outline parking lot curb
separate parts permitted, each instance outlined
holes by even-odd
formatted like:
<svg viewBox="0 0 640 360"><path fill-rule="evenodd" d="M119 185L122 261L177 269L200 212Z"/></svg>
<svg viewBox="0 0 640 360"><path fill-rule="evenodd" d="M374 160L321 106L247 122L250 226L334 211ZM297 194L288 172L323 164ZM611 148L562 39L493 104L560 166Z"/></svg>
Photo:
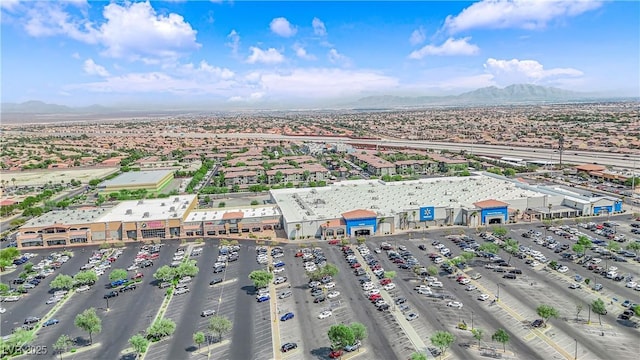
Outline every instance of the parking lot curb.
<svg viewBox="0 0 640 360"><path fill-rule="evenodd" d="M270 314L272 339L273 349L273 358L276 360L281 360L282 356L280 352L281 341L280 336L279 325L277 313L277 301L275 285L271 281L269 285L270 302ZM268 252L269 264L273 264L273 258L271 254L271 246L268 246Z"/></svg>
<svg viewBox="0 0 640 360"><path fill-rule="evenodd" d="M426 351L427 347L410 323L404 317L401 311L394 307L393 300L387 290L381 289L380 293L385 301L394 308L390 312L394 317L411 343L414 347L416 351ZM357 249L354 249L354 253L359 263L366 264L366 262ZM365 268L365 272L374 280L376 277L368 266L362 266ZM349 247L353 249L355 245L351 244Z"/></svg>
<svg viewBox="0 0 640 360"><path fill-rule="evenodd" d="M340 358L343 360L348 360L354 358L355 358L366 353L367 352L367 348L366 347L362 347L358 349L360 350L359 351L349 352L348 355L344 355Z"/></svg>
<svg viewBox="0 0 640 360"><path fill-rule="evenodd" d="M224 340L215 344L204 346L202 347L198 350L193 351L192 354L202 354L200 355L208 354L209 351L214 349L225 345L231 343L231 340L227 339Z"/></svg>

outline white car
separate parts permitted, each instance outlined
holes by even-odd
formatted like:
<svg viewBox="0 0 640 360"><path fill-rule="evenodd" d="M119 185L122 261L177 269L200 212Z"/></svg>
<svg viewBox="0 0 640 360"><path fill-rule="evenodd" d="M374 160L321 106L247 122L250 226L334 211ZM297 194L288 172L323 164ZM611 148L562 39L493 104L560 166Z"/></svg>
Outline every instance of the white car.
<svg viewBox="0 0 640 360"><path fill-rule="evenodd" d="M318 319L324 319L329 317L332 316L332 311L328 310L325 310L318 315Z"/></svg>
<svg viewBox="0 0 640 360"><path fill-rule="evenodd" d="M636 291L640 291L640 284L638 285L634 288Z"/></svg>
<svg viewBox="0 0 640 360"><path fill-rule="evenodd" d="M341 294L340 293L339 291L333 291L327 294L327 298L332 299L337 297Z"/></svg>
<svg viewBox="0 0 640 360"><path fill-rule="evenodd" d="M278 269L274 269L273 272L273 273L277 274L285 271L285 268L276 268Z"/></svg>
<svg viewBox="0 0 640 360"><path fill-rule="evenodd" d="M132 265L127 268L127 271L134 271L139 269L139 267L135 264Z"/></svg>
<svg viewBox="0 0 640 360"><path fill-rule="evenodd" d="M469 285L464 289L467 291L472 291L477 289L477 287L473 285Z"/></svg>
<svg viewBox="0 0 640 360"><path fill-rule="evenodd" d="M636 282L630 281L626 283L626 287L629 288L635 288L638 284Z"/></svg>
<svg viewBox="0 0 640 360"><path fill-rule="evenodd" d="M581 284L577 283L573 283L568 287L571 289L577 289L581 288Z"/></svg>
<svg viewBox="0 0 640 360"><path fill-rule="evenodd" d="M328 282L330 283L326 283L324 286L325 289L331 289L336 287L334 286L336 286L334 282Z"/></svg>
<svg viewBox="0 0 640 360"><path fill-rule="evenodd" d="M390 283L386 285L383 286L384 290L388 290L386 291L392 290L396 288L396 285L394 283Z"/></svg>
<svg viewBox="0 0 640 360"><path fill-rule="evenodd" d="M62 299L61 297L57 297L53 296L55 297L50 297L46 302L47 305L52 304L54 304L58 302Z"/></svg>
<svg viewBox="0 0 640 360"><path fill-rule="evenodd" d="M76 290L76 292L84 292L90 290L90 286L88 285L83 285L79 287Z"/></svg>
<svg viewBox="0 0 640 360"><path fill-rule="evenodd" d="M455 301L450 301L452 302L448 302L447 305L449 307L458 308L456 309L460 309L464 306L463 305L461 302Z"/></svg>
<svg viewBox="0 0 640 360"><path fill-rule="evenodd" d="M23 284L25 285L21 285L26 289L34 289L36 286L34 284L28 283Z"/></svg>
<svg viewBox="0 0 640 360"><path fill-rule="evenodd" d="M561 273L565 273L570 269L566 266L561 266L557 271Z"/></svg>
<svg viewBox="0 0 640 360"><path fill-rule="evenodd" d="M489 299L489 295L485 294L480 294L482 295L479 295L477 299L481 301L485 301Z"/></svg>
<svg viewBox="0 0 640 360"><path fill-rule="evenodd" d="M434 282L429 282L429 286L432 287L441 287L439 288L443 287L443 283L439 281L432 281Z"/></svg>
<svg viewBox="0 0 640 360"><path fill-rule="evenodd" d="M15 302L20 300L20 296L8 296L3 299L4 302Z"/></svg>
<svg viewBox="0 0 640 360"><path fill-rule="evenodd" d="M0 308L0 314L4 314L6 311L6 309L1 307Z"/></svg>
<svg viewBox="0 0 640 360"><path fill-rule="evenodd" d="M187 293L190 291L189 289L185 287L186 288L180 288L176 289L174 293L175 295L179 295Z"/></svg>
<svg viewBox="0 0 640 360"><path fill-rule="evenodd" d="M468 278L464 278L460 280L459 283L463 285L466 285L470 283L470 280Z"/></svg>

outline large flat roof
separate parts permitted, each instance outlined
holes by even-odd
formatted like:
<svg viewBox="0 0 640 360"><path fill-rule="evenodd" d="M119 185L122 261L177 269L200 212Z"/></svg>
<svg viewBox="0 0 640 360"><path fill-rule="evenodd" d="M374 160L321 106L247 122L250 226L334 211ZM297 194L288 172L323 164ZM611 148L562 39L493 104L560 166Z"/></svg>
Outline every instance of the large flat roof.
<svg viewBox="0 0 640 360"><path fill-rule="evenodd" d="M22 226L27 228L32 227L46 227L56 225L90 224L97 221L102 216L108 212L111 208L81 208L79 209L72 209L51 211L36 218L31 219Z"/></svg>
<svg viewBox="0 0 640 360"><path fill-rule="evenodd" d="M379 180L360 180L339 182L327 187L315 188L271 190L271 194L287 221L294 222L340 218L342 213L357 209L366 209L374 211L383 216L392 216L400 212L416 210L423 206L465 208L475 208L474 203L489 199L504 201L540 196L544 196L540 192L524 189L512 181L477 174L467 177L448 177L424 179L411 181L386 183Z"/></svg>
<svg viewBox="0 0 640 360"><path fill-rule="evenodd" d="M99 188L103 188L127 186L135 186L150 185L154 186L168 174L173 172L173 170L153 170L151 171L132 171L124 173L112 179L106 181L99 185Z"/></svg>
<svg viewBox="0 0 640 360"><path fill-rule="evenodd" d="M218 221L222 220L225 215L231 213L242 212L242 219L275 216L280 216L281 214L277 206L271 206L267 207L247 208L210 209L200 210L190 212L184 222Z"/></svg>
<svg viewBox="0 0 640 360"><path fill-rule="evenodd" d="M167 198L159 199L149 199L128 201L124 201L112 208L98 220L104 222L122 221L123 222L135 222L155 220L164 220L169 219L182 218L192 202L196 200L196 195L183 195L179 196L171 196Z"/></svg>

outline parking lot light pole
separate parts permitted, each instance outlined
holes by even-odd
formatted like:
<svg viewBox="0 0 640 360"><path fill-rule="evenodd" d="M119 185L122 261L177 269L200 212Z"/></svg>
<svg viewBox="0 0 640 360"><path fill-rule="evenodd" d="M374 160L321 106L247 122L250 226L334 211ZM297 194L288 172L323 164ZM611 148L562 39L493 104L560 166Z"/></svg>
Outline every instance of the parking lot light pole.
<svg viewBox="0 0 640 360"><path fill-rule="evenodd" d="M471 330L475 329L474 328L474 313L475 312L471 311Z"/></svg>
<svg viewBox="0 0 640 360"><path fill-rule="evenodd" d="M591 313L591 304L588 304L588 320L587 324L590 324L591 323L590 319Z"/></svg>
<svg viewBox="0 0 640 360"><path fill-rule="evenodd" d="M577 360L578 358L578 353L577 355L578 349L578 344L577 339L574 339L575 343L575 349L574 356L574 360Z"/></svg>
<svg viewBox="0 0 640 360"><path fill-rule="evenodd" d="M109 308L109 299L107 296L106 301L106 309L108 312Z"/></svg>

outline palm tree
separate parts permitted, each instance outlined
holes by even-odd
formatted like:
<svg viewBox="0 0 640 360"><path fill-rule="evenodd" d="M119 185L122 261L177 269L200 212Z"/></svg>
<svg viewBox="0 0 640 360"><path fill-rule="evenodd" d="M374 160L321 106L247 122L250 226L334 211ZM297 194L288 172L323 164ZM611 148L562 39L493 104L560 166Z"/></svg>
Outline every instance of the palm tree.
<svg viewBox="0 0 640 360"><path fill-rule="evenodd" d="M15 185L16 179L14 178L12 178L11 181L13 183L13 187L15 187Z"/></svg>
<svg viewBox="0 0 640 360"><path fill-rule="evenodd" d="M296 224L296 237L299 238L299 233L301 228L301 224Z"/></svg>
<svg viewBox="0 0 640 360"><path fill-rule="evenodd" d="M415 227L416 217L416 213L417 213L414 209L412 212L412 218L414 223L414 227Z"/></svg>

